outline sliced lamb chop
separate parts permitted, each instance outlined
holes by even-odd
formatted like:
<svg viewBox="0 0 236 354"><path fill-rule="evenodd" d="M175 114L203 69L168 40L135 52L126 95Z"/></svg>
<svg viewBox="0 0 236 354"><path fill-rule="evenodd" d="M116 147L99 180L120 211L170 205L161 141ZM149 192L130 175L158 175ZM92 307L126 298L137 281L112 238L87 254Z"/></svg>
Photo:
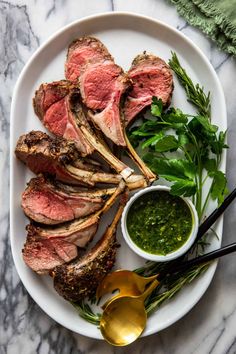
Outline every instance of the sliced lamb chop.
<svg viewBox="0 0 236 354"><path fill-rule="evenodd" d="M160 58L150 54L142 53L144 54L139 55L133 60L132 65L128 72L129 78L133 81L133 86L126 99L124 108L125 124L127 125L142 111L146 108L151 105L152 97L155 96L161 100L165 106L169 105L171 100L173 89L173 76L170 67Z"/></svg>
<svg viewBox="0 0 236 354"><path fill-rule="evenodd" d="M104 204L106 199L107 199L113 194L115 189L113 188L101 190L91 190L84 192L69 192L63 185L59 185L43 176L32 178L22 196L22 202L21 204L24 211L27 216L37 222L50 225L62 223L83 217L93 213L101 208Z"/></svg>
<svg viewBox="0 0 236 354"><path fill-rule="evenodd" d="M130 85L128 77L119 66L114 63L114 59L110 54L105 46L98 39L90 37L82 37L73 42L70 46L68 50L65 73L68 80L79 80L81 95L86 106L96 112L89 116L100 130L117 145L126 146L122 124L120 118L120 103L121 97Z"/></svg>
<svg viewBox="0 0 236 354"><path fill-rule="evenodd" d="M54 279L54 286L57 292L67 300L75 302L83 300L86 297L90 297L94 295L99 284L102 280L111 270L115 262L117 245L116 238L116 229L122 213L125 204L127 200L127 196L123 197L114 219L110 226L107 229L103 236L91 250L81 258L79 258L67 265L62 265L55 268L51 273Z"/></svg>
<svg viewBox="0 0 236 354"><path fill-rule="evenodd" d="M91 216L71 222L69 222L53 228L48 226L42 227L37 226L32 224L27 225L26 229L28 233L28 236L33 237L40 240L48 239L52 240L53 239L60 239L73 244L83 249L93 238L96 233L98 227L98 223L99 219L92 214Z"/></svg>
<svg viewBox="0 0 236 354"><path fill-rule="evenodd" d="M122 178L120 175L105 173L107 172L96 172L101 170L94 164L88 163L80 157L76 148L73 142L60 138L51 138L45 133L38 131L33 131L25 135L22 135L19 139L15 150L16 156L30 168L35 173L46 173L56 177L56 179L66 183L94 186L95 183L110 183L118 184ZM71 164L75 163L76 167Z"/></svg>
<svg viewBox="0 0 236 354"><path fill-rule="evenodd" d="M45 274L57 266L61 265L72 260L78 256L78 251L77 246L73 244L66 241L62 239L57 238L51 239L39 239L33 236L28 236L22 251L23 255L24 262L33 270L39 274Z"/></svg>
<svg viewBox="0 0 236 354"><path fill-rule="evenodd" d="M33 100L33 104L35 112L40 119L44 125L49 131L57 136L62 137L66 139L73 140L77 148L83 156L91 154L94 150L87 140L83 135L72 116L68 107L69 97L70 90L72 87L71 83L65 80L62 80L47 84L41 84L39 88L36 92Z"/></svg>
<svg viewBox="0 0 236 354"><path fill-rule="evenodd" d="M59 96L55 94L50 101L51 105L45 103L42 97L47 96L48 89L50 93L48 96L51 97L52 87L56 92L60 91L60 87L61 85L64 93L65 93L65 80L60 81L49 84L42 84L36 92L34 100L34 106L35 112L48 130L55 135L66 139L73 140L77 148L80 152L82 156L86 156L95 150L119 173L126 179L133 171L127 166L115 157L101 139L95 135L85 117L84 118L83 129L77 121L70 106L71 99L71 95L73 95L73 102L75 98L78 100L77 105L78 107L80 100L80 96L79 91L67 82L67 94L62 98L57 101L56 100ZM90 131L89 134L85 134L84 129L86 126L86 132ZM76 91L78 95L74 95Z"/></svg>
<svg viewBox="0 0 236 354"><path fill-rule="evenodd" d="M121 104L121 99L124 93L131 84L127 76L119 66L114 63L114 59L108 55L108 51L102 43L94 38L84 37L77 40L78 46L75 41L69 49L66 65L67 72L71 66L70 74L74 77L78 74L81 94L85 105L93 111L88 111L87 114L94 124L97 127L110 139L117 145L127 146L129 153L142 171L150 184L157 178L141 159L132 147L127 137L123 124L122 113L120 108ZM87 55L86 60L81 60L81 55L84 59L84 52ZM73 56L73 48L76 54ZM79 100L74 99L74 102L78 102ZM85 133L80 125L80 129ZM86 110L84 108L83 111L80 115ZM87 135L88 140L91 141ZM77 57L78 60L76 65Z"/></svg>
<svg viewBox="0 0 236 354"><path fill-rule="evenodd" d="M87 243L91 241L97 230L98 224L100 220L101 215L109 210L116 200L118 196L122 193L125 187L125 182L122 180L111 196L106 202L102 208L93 214L87 217L83 218L67 223L63 224L62 226L52 227L41 227L31 224L27 226L28 235L31 236L36 237L39 239L50 239L59 238L71 243L73 243L80 247L86 247Z"/></svg>
<svg viewBox="0 0 236 354"><path fill-rule="evenodd" d="M98 128L110 139L117 145L126 146L122 123L120 117L120 104L122 96L130 85L128 78L121 68L112 61L106 62L102 61L94 64L89 63L79 78L81 94L84 102L86 106L94 111L99 111L90 115L90 117Z"/></svg>

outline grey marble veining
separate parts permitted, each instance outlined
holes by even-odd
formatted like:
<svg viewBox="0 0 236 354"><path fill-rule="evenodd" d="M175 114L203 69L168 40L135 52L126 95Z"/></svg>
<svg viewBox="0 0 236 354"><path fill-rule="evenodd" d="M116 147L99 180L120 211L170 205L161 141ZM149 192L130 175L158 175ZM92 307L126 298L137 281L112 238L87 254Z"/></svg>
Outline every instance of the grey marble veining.
<svg viewBox="0 0 236 354"><path fill-rule="evenodd" d="M202 35L200 31L186 24L184 20L178 16L174 7L164 0L23 0L13 0L9 1L0 1L0 151L0 286L0 353L15 354L25 354L38 353L42 354L95 353L108 354L112 353L149 354L155 353L162 354L230 354L236 353L236 288L235 273L236 267L235 256L231 255L221 260L212 283L206 293L197 305L183 318L175 324L158 334L140 340L126 348L114 348L103 342L86 338L71 332L56 323L41 311L28 294L20 281L13 263L10 248L9 231L9 118L11 98L14 86L21 70L26 62L39 45L58 29L74 20L96 13L110 11L130 11L150 16L163 21L177 28L195 42L207 56L215 68L222 84L226 98L228 115L228 138L230 149L227 158L227 174L230 190L234 187L236 179L236 166L235 161L236 147L235 143L236 135L236 102L235 98L236 66L236 60L219 51L211 41ZM233 242L236 236L236 205L232 205L226 213L224 227L224 245Z"/></svg>

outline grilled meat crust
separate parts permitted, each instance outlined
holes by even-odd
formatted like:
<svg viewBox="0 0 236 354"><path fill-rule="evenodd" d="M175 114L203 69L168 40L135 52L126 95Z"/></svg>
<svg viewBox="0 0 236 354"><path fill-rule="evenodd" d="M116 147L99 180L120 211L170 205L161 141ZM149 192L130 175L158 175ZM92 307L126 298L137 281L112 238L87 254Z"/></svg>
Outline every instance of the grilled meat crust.
<svg viewBox="0 0 236 354"><path fill-rule="evenodd" d="M73 142L60 138L55 138L53 139L46 134L40 131L33 131L29 133L21 136L18 141L16 146L15 153L20 160L27 165L30 170L36 174L43 173L50 175L63 182L73 184L88 185L81 180L77 179L66 170L65 165L72 163L80 158L79 154Z"/></svg>
<svg viewBox="0 0 236 354"><path fill-rule="evenodd" d="M63 80L59 80L61 81L57 81L50 83L42 83L38 89L35 93L35 97L33 99L33 105L35 113L42 121L47 110L55 103L59 101L69 94L71 84L69 81Z"/></svg>
<svg viewBox="0 0 236 354"><path fill-rule="evenodd" d="M54 278L54 286L57 292L67 300L76 302L81 300L86 297L90 297L94 294L99 283L111 270L115 262L115 259L117 246L115 235L113 235L105 245L104 240L100 240L98 245L96 245L96 250L94 249L88 254L85 257L86 260L90 258L90 261L86 261L82 267L80 264L84 259L78 259L66 266L66 265L56 267L51 273ZM99 255L95 259L91 258L92 254L99 249Z"/></svg>
<svg viewBox="0 0 236 354"><path fill-rule="evenodd" d="M103 57L107 56L106 57L107 60L113 60L113 58L103 43L98 39L94 37L90 36L83 36L72 41L69 46L68 48L67 57L67 61L70 57L72 53L73 54L76 49L80 47L87 47L92 48L98 53L102 54Z"/></svg>
<svg viewBox="0 0 236 354"><path fill-rule="evenodd" d="M73 142L58 137L52 138L44 132L38 131L32 131L28 133L21 136L18 140L15 151L16 156L22 161L26 163L29 155L38 155L42 154L52 160L59 161L65 164L71 163L72 162L80 157L78 152Z"/></svg>

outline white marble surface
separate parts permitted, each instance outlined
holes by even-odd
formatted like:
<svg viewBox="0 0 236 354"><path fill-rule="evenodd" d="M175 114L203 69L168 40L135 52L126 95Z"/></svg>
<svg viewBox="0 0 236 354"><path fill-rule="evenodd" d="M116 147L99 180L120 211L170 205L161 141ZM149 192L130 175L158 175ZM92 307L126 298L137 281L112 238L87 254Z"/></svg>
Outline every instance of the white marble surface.
<svg viewBox="0 0 236 354"><path fill-rule="evenodd" d="M121 353L196 354L231 354L236 353L236 284L235 273L236 269L235 254L221 260L211 286L200 301L189 314L175 324L160 333L140 340L126 348L114 348L103 342L83 337L67 330L56 323L41 311L27 293L18 276L12 260L9 241L9 161L9 118L11 98L15 83L20 72L26 62L39 45L58 29L74 20L96 13L111 11L130 11L147 15L163 21L177 28L194 41L207 56L215 68L223 87L227 102L228 118L228 139L230 147L227 160L227 174L230 190L236 183L236 164L234 163L236 150L236 102L235 98L236 66L236 60L219 51L212 42L203 36L201 32L187 25L183 19L178 16L174 7L168 4L166 0L20 0L0 1L0 154L0 275L0 298L1 302L0 317L0 353L19 354L38 353L42 354L93 353ZM236 237L235 203L225 215L224 234L224 245L233 242Z"/></svg>

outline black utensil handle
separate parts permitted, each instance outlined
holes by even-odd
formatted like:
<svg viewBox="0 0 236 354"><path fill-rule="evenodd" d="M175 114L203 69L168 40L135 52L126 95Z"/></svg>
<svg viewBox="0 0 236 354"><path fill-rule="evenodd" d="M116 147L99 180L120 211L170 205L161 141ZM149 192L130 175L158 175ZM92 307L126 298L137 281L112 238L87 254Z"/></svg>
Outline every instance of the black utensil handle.
<svg viewBox="0 0 236 354"><path fill-rule="evenodd" d="M199 227L197 235L195 240L193 244L189 250L184 253L181 257L176 260L176 262L178 262L184 259L185 255L189 253L194 247L198 241L210 228L215 222L219 216L223 214L223 213L236 197L236 187L224 200L222 204L210 214L210 215Z"/></svg>
<svg viewBox="0 0 236 354"><path fill-rule="evenodd" d="M236 242L229 245L223 247L214 251L208 253L188 261L184 262L181 264L177 265L175 269L173 271L174 273L187 270L192 267L201 264L206 263L213 260L226 255L232 253L236 251Z"/></svg>
<svg viewBox="0 0 236 354"><path fill-rule="evenodd" d="M211 213L209 217L199 226L198 233L196 238L195 243L204 235L215 222L218 218L219 216L223 214L223 213L226 209L236 197L236 187L225 199L221 205Z"/></svg>

